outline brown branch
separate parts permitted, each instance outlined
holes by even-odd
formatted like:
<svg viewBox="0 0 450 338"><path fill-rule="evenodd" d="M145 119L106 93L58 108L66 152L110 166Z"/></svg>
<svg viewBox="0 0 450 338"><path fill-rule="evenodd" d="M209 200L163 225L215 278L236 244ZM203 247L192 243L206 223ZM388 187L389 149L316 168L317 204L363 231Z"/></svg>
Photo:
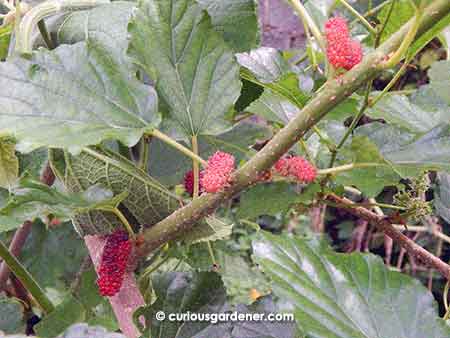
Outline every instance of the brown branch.
<svg viewBox="0 0 450 338"><path fill-rule="evenodd" d="M363 207L355 206L351 200L332 194L326 196L326 199L339 205L346 207L346 211L358 217L366 220L375 226L406 250L409 255L425 264L426 266L435 268L437 270L448 280L450 280L450 266L439 258L420 246L401 232L395 229L395 228L387 217L380 216L373 212Z"/></svg>
<svg viewBox="0 0 450 338"><path fill-rule="evenodd" d="M32 225L32 221L26 221L21 227L17 229L10 244L9 250L13 256L18 256L29 235L31 231ZM48 163L47 163L41 175L40 180L43 183L49 186L53 185L55 180L55 176ZM8 266L2 261L0 268L0 290L3 290L10 275L10 270Z"/></svg>
<svg viewBox="0 0 450 338"><path fill-rule="evenodd" d="M259 173L263 172L268 169L297 142L302 138L305 133L338 104L383 71L379 66L391 53L396 51L409 31L413 21L412 19L374 51L366 56L359 65L350 70L339 79L330 80L304 108L253 157L233 175L233 184L226 190L216 194L204 194L186 206L176 211L165 219L145 230L142 237L144 242L139 249L139 253L144 256L148 254L164 243L178 238L191 229L202 218L212 212L224 202L250 185L257 180ZM446 0L436 0L424 11L421 23L418 31L417 38L450 12L450 2Z"/></svg>

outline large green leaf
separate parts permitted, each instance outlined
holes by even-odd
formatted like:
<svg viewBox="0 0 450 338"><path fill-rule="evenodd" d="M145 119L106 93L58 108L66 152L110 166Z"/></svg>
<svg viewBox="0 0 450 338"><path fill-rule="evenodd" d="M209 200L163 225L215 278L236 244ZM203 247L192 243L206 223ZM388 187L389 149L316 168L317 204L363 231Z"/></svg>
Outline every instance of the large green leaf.
<svg viewBox="0 0 450 338"><path fill-rule="evenodd" d="M117 59L100 45L92 41L88 41L69 46L63 45L50 52L42 50L33 54L30 61L18 57L0 64L0 86L2 90L0 101L2 108L0 115L0 132L12 133L18 140L18 150L29 151L42 146L67 148L72 151L78 151L84 146L97 143L106 139L117 139L129 146L135 145L145 130L153 128L159 121L156 94L152 88L137 81Z"/></svg>
<svg viewBox="0 0 450 338"><path fill-rule="evenodd" d="M368 115L375 118L381 118L398 127L403 128L415 133L423 133L428 131L437 126L450 120L450 107L444 107L435 101L424 102L426 101L422 98L419 105L414 100L402 95L388 95L378 102L374 108L368 110Z"/></svg>
<svg viewBox="0 0 450 338"><path fill-rule="evenodd" d="M168 338L214 338L242 338L246 337L265 338L294 338L293 323L287 322L282 323L259 321L252 322L226 321L198 321L194 322L182 321L169 321L167 317L165 321L155 321L155 314L159 311L163 311L167 316L172 313L207 313L214 314L237 311L237 313L277 313L277 308L270 298L264 298L249 307L242 305L234 307L226 302L225 292L219 276L210 272L203 272L199 273L169 273L156 275L153 279L153 285L158 299L146 312L145 317L152 320L151 331L151 337Z"/></svg>
<svg viewBox="0 0 450 338"><path fill-rule="evenodd" d="M255 0L196 0L204 9L206 9L211 17L212 23L215 29L223 34L225 41L232 46L234 50L240 52L249 50L256 47L259 41L259 30L257 14L257 4Z"/></svg>
<svg viewBox="0 0 450 338"><path fill-rule="evenodd" d="M274 215L287 212L292 205L300 201L299 193L295 189L295 185L284 182L279 182L275 183L271 183L259 184L253 187L241 194L239 209L236 217L252 219L261 215Z"/></svg>
<svg viewBox="0 0 450 338"><path fill-rule="evenodd" d="M29 236L26 241L19 258L22 263L42 287L49 293L54 294L56 290L61 293L66 293L79 270L83 260L87 255L87 251L83 242L76 233L70 223L64 223L57 227L47 228L42 222L34 222Z"/></svg>
<svg viewBox="0 0 450 338"><path fill-rule="evenodd" d="M450 94L449 90L450 84L450 78L448 75L450 72L450 61L440 61L433 64L429 70L428 75L430 78L430 82L431 86L436 93L450 106Z"/></svg>
<svg viewBox="0 0 450 338"><path fill-rule="evenodd" d="M0 293L0 331L1 331L7 334L11 334L19 332L23 330L25 325L24 314L23 315L24 309L23 304L18 300L11 298L6 297L4 293Z"/></svg>
<svg viewBox="0 0 450 338"><path fill-rule="evenodd" d="M225 43L221 35L214 30L209 17L194 0L142 0L129 26L131 37L129 53L155 82L158 93L168 108L165 128L188 138L194 135L205 134L218 134L226 130L228 124L224 117L225 113L233 106L240 94L241 84L239 77L239 68L234 58L232 51Z"/></svg>
<svg viewBox="0 0 450 338"><path fill-rule="evenodd" d="M246 111L262 117L269 121L273 122L277 122L282 124L286 124L300 112L300 108L295 105L288 100L275 93L269 89L265 89L263 93L257 100L250 104L250 106L246 108Z"/></svg>
<svg viewBox="0 0 450 338"><path fill-rule="evenodd" d="M154 224L166 217L176 209L180 207L180 203L176 196L168 191L164 186L141 170L136 167L133 163L116 153L102 148L85 148L79 155L67 157L66 172L58 175L65 177L65 183L68 189L73 192L80 192L88 190L91 186L100 185L112 190L114 194L128 193L122 204L136 221L135 226L149 226ZM120 226L121 222L111 213L95 211L74 218L74 223L81 234L92 234L108 232L115 227ZM55 165L57 161L55 157L51 160Z"/></svg>
<svg viewBox="0 0 450 338"><path fill-rule="evenodd" d="M127 28L135 3L122 1L116 1L111 3L102 5L89 10L81 11L75 11L69 14L59 28L57 32L58 43L73 44L77 42L89 40L94 41L108 48L110 52L118 53L118 56L125 56L128 43L127 32Z"/></svg>
<svg viewBox="0 0 450 338"><path fill-rule="evenodd" d="M10 140L4 138L0 138L0 187L7 189L11 188L17 179L19 174L19 163L18 159L15 154L15 144Z"/></svg>
<svg viewBox="0 0 450 338"><path fill-rule="evenodd" d="M68 220L75 217L76 215L94 210L103 210L116 208L121 201L125 198L127 192L114 196L110 190L105 189L98 185L92 186L81 194L69 194L47 186L46 184L27 179L22 179L18 187L13 189L13 194L4 207L0 209L0 219L6 222L6 224L14 224L18 227L26 221L40 218L45 220L48 216L55 217L62 221Z"/></svg>
<svg viewBox="0 0 450 338"><path fill-rule="evenodd" d="M52 338L57 336L66 330L70 325L74 323L81 322L85 319L85 312L82 304L78 301L72 296L69 296L64 299L64 301L56 307L53 311L34 327L36 332L40 337L45 338Z"/></svg>
<svg viewBox="0 0 450 338"><path fill-rule="evenodd" d="M384 157L399 167L412 167L428 169L439 169L450 170L450 124L443 124L443 125L435 128L411 143L402 145L398 149L383 153Z"/></svg>
<svg viewBox="0 0 450 338"><path fill-rule="evenodd" d="M382 156L391 163L402 176L408 176L408 174L428 169L439 169L450 170L450 152L449 148L450 142L450 126L445 124L435 128L422 136L418 137L414 134L403 131L389 125L378 123L372 123L355 129L357 134L368 136L378 147Z"/></svg>
<svg viewBox="0 0 450 338"><path fill-rule="evenodd" d="M387 269L380 258L370 254L337 254L328 247L314 240L297 237L278 236L265 233L253 243L254 254L257 261L273 281L273 291L280 298L290 302L294 306L297 323L308 337L347 338L385 338L389 337L418 338L442 338L450 336L450 327L438 316L437 305L431 293L416 280L408 276Z"/></svg>

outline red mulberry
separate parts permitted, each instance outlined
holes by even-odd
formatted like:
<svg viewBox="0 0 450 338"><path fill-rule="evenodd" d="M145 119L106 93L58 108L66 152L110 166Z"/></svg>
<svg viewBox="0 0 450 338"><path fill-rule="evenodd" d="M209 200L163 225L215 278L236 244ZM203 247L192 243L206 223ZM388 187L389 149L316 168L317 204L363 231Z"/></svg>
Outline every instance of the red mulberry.
<svg viewBox="0 0 450 338"><path fill-rule="evenodd" d="M131 241L129 240L128 233L122 230L117 230L107 237L106 243L103 250L97 283L99 287L99 291L102 296L114 296L120 289L122 285L123 279L127 266L132 247Z"/></svg>
<svg viewBox="0 0 450 338"><path fill-rule="evenodd" d="M302 157L298 156L287 158L280 158L274 166L275 171L284 176L289 176L293 177L299 181L306 183L310 183L314 181L317 175L316 168L312 164Z"/></svg>
<svg viewBox="0 0 450 338"><path fill-rule="evenodd" d="M218 192L229 184L229 180L235 166L235 161L234 157L230 154L223 152L218 151L208 159L208 165L204 172L203 176L201 180L201 184L205 192L212 193Z"/></svg>
<svg viewBox="0 0 450 338"><path fill-rule="evenodd" d="M325 33L327 41L327 57L330 63L336 68L342 68L348 70L352 69L353 67L361 62L363 54L362 47L359 41L351 39L348 27L346 20L340 17L336 17L328 20L325 26Z"/></svg>
<svg viewBox="0 0 450 338"><path fill-rule="evenodd" d="M192 170L187 172L186 173L184 177L184 184L185 190L191 195L189 196L193 196L194 188L194 175ZM200 181L199 182L199 192L201 193L203 192L202 179L202 178L204 174L204 170L200 171L199 176Z"/></svg>
<svg viewBox="0 0 450 338"><path fill-rule="evenodd" d="M350 39L350 33L348 27L347 21L343 18L339 16L330 19L325 23L325 34L328 42L338 42L348 40Z"/></svg>

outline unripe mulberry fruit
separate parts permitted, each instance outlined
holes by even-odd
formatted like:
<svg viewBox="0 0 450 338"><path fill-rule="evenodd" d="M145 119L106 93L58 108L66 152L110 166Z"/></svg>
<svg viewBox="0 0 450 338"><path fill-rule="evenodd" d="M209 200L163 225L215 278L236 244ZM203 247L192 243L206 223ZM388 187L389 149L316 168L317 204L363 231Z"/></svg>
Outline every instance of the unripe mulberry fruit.
<svg viewBox="0 0 450 338"><path fill-rule="evenodd" d="M212 193L218 192L229 185L229 180L232 173L235 167L235 160L233 155L224 152L218 151L208 159L208 163L207 167L204 171L203 176L201 180L201 184L205 192Z"/></svg>
<svg viewBox="0 0 450 338"><path fill-rule="evenodd" d="M98 270L99 277L97 282L101 296L113 296L120 290L126 270L128 262L128 260L132 250L132 245L127 232L122 230L118 230L107 236L106 243L102 255L99 271Z"/></svg>
<svg viewBox="0 0 450 338"><path fill-rule="evenodd" d="M184 177L184 184L185 190L191 195L189 196L193 196L194 188L194 174L192 170L191 170L187 172L186 173ZM202 171L199 172L199 193L202 193L203 191L202 180L204 173L203 169Z"/></svg>

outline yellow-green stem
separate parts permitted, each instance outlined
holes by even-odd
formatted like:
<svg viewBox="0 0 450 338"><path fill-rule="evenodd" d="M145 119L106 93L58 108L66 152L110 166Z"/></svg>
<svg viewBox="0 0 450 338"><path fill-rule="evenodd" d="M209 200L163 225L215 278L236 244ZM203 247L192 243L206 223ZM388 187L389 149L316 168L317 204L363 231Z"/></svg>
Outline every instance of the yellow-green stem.
<svg viewBox="0 0 450 338"><path fill-rule="evenodd" d="M380 163L373 163L370 162L366 163L353 163L340 166L331 168L323 169L317 171L318 175L328 175L348 171L359 168L377 167L384 166L388 166L388 164Z"/></svg>
<svg viewBox="0 0 450 338"><path fill-rule="evenodd" d="M135 239L135 235L131 225L130 225L128 221L121 211L117 208L112 209L112 211L119 219L125 227L130 236L133 240Z"/></svg>
<svg viewBox="0 0 450 338"><path fill-rule="evenodd" d="M322 50L325 55L326 52L326 45L323 37L320 30L317 26L314 21L311 17L306 9L303 5L299 0L289 0L289 2L292 6L295 11L309 28L312 34L316 40L318 44Z"/></svg>
<svg viewBox="0 0 450 338"><path fill-rule="evenodd" d="M339 0L339 2L351 12L372 34L376 34L377 32L377 30L357 11L345 0Z"/></svg>
<svg viewBox="0 0 450 338"><path fill-rule="evenodd" d="M193 198L197 198L199 196L200 176L200 171L199 164L197 161L193 161L193 173L194 181L193 194ZM196 135L192 136L192 145L193 153L197 155L198 157L199 152L198 143L198 139Z"/></svg>
<svg viewBox="0 0 450 338"><path fill-rule="evenodd" d="M197 162L201 164L205 167L207 166L207 162L200 157L200 156L196 154L186 147L182 145L168 136L161 132L155 129L153 130L146 135L151 136L153 136L157 138L176 149L188 157Z"/></svg>
<svg viewBox="0 0 450 338"><path fill-rule="evenodd" d="M397 65L405 56L407 51L411 45L414 40L419 29L423 13L422 10L422 3L420 8L416 9L415 14L414 21L405 37L397 51L390 57L388 61L381 63L381 67L385 69L391 68Z"/></svg>
<svg viewBox="0 0 450 338"><path fill-rule="evenodd" d="M369 102L369 107L372 107L376 105L386 94L395 84L402 75L406 69L409 63L409 60L405 60L405 61L399 70L392 79L385 87L379 95Z"/></svg>
<svg viewBox="0 0 450 338"><path fill-rule="evenodd" d="M34 299L44 312L48 314L54 310L54 306L45 293L33 277L18 260L15 256L12 255L2 241L0 241L0 256L12 272L21 282L27 291L32 295Z"/></svg>

